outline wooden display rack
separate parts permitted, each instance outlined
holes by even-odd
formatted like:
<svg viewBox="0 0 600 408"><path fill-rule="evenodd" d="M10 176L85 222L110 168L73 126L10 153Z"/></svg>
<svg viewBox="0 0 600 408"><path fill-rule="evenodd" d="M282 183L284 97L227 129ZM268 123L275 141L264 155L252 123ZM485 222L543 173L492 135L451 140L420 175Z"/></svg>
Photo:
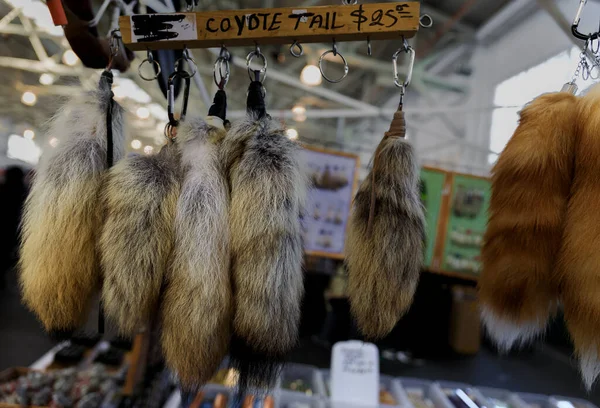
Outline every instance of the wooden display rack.
<svg viewBox="0 0 600 408"><path fill-rule="evenodd" d="M396 39L413 37L419 29L420 11L420 3L415 1L387 3L301 7L211 11L207 12L152 14L125 16L120 17L119 22L123 43L131 50L200 48L278 44L309 43L329 43L335 40L339 42Z"/></svg>

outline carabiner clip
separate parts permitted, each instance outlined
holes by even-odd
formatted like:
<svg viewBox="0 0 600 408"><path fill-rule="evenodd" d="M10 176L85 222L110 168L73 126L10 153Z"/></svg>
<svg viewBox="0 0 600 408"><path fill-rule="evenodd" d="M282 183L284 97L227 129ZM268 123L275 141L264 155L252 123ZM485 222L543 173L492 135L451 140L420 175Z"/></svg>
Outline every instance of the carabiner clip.
<svg viewBox="0 0 600 408"><path fill-rule="evenodd" d="M231 55L227 49L223 46L217 59L214 66L213 73L213 78L216 85L218 89L223 90L229 81L230 77L230 65Z"/></svg>
<svg viewBox="0 0 600 408"><path fill-rule="evenodd" d="M169 125L172 127L177 127L181 121L185 120L187 110L190 91L191 77L186 71L175 71L168 77L167 98L167 110L169 121ZM183 103L181 112L178 119L175 119L174 111L175 101L175 90L174 81L177 76L184 81Z"/></svg>
<svg viewBox="0 0 600 408"><path fill-rule="evenodd" d="M571 29L573 35L577 38L583 40L587 40L591 39L592 40L600 38L600 32L592 33L588 34L588 35L581 33L578 29L583 11L584 8L588 0L580 0L580 4L579 4L577 12L572 24Z"/></svg>
<svg viewBox="0 0 600 408"><path fill-rule="evenodd" d="M395 86L401 89L402 96L404 95L406 88L411 84L416 55L414 50L408 43L404 38L404 43L402 48L398 49L393 56L394 82ZM405 81L401 81L398 66L398 59L401 53L409 54L409 66Z"/></svg>

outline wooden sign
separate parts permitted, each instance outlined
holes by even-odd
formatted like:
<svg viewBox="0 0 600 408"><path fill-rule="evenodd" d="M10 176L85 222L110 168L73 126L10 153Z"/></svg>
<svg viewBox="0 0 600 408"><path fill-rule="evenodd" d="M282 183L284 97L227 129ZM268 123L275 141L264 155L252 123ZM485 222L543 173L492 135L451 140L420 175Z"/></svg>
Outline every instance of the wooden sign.
<svg viewBox="0 0 600 408"><path fill-rule="evenodd" d="M403 36L408 38L414 36L419 27L420 7L419 1L309 7L231 10L191 13L149 14L120 17L120 30L124 44L132 50L161 49L202 48L225 46L239 46L277 44L291 44L295 41L301 43L332 42L372 40L399 39Z"/></svg>

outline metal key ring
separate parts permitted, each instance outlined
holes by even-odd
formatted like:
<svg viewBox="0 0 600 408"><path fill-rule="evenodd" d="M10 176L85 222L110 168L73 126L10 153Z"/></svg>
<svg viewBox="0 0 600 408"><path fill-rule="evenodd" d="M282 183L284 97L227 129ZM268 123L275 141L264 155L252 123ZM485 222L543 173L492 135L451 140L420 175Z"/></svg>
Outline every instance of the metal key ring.
<svg viewBox="0 0 600 408"><path fill-rule="evenodd" d="M141 78L146 81L152 81L157 79L161 73L161 67L159 63L154 59L153 55L150 50L148 50L147 57L146 59L145 59L139 64L138 69L138 73ZM147 62L152 65L155 70L155 75L152 77L145 77L142 72L142 69L143 65Z"/></svg>
<svg viewBox="0 0 600 408"><path fill-rule="evenodd" d="M295 40L290 47L290 54L296 58L299 58L304 55L304 50L302 45L296 40ZM297 48L297 53L296 51Z"/></svg>
<svg viewBox="0 0 600 408"><path fill-rule="evenodd" d="M213 78L216 85L220 90L223 90L229 81L230 77L230 65L229 60L221 57L216 60L214 67L213 74ZM224 66L224 72L222 71ZM217 79L219 75L220 79Z"/></svg>
<svg viewBox="0 0 600 408"><path fill-rule="evenodd" d="M189 66L193 68L191 73L188 73L188 72L184 70L180 70L179 72L186 73L183 75L188 75L187 78L191 78L192 77L196 74L197 70L197 65L192 57L189 56L189 53L187 47L184 47L183 54L183 56L175 61L174 67L177 72L179 67L182 62L183 61L187 61ZM185 79L187 77L185 76L181 76L180 74L181 78Z"/></svg>
<svg viewBox="0 0 600 408"><path fill-rule="evenodd" d="M167 110L170 127L177 127L181 121L185 120L187 110L190 91L191 75L185 71L175 71L168 77L167 96ZM175 119L174 111L175 97L174 81L177 76L185 81L184 85L183 104L179 119Z"/></svg>
<svg viewBox="0 0 600 408"><path fill-rule="evenodd" d="M256 46L255 50L249 53L246 59L247 66L248 70L248 74L251 81L255 80L254 74L257 73L264 76L260 82L265 82L267 75L268 62L264 54L263 55L258 46ZM263 60L263 67L259 70L253 70L250 66L255 57Z"/></svg>
<svg viewBox="0 0 600 408"><path fill-rule="evenodd" d="M428 14L424 14L420 16L419 21L420 26L424 28L431 28L433 25L433 18ZM428 23L426 23L423 21L428 21Z"/></svg>
<svg viewBox="0 0 600 408"><path fill-rule="evenodd" d="M319 59L319 63L318 64L321 74L325 80L331 83L338 83L345 79L349 73L349 67L348 63L346 59L340 52L335 49L333 49L324 52ZM325 57L330 54L335 54L333 55L338 56L342 59L344 66L344 73L341 78L336 79L332 79L327 76L324 71L323 64Z"/></svg>

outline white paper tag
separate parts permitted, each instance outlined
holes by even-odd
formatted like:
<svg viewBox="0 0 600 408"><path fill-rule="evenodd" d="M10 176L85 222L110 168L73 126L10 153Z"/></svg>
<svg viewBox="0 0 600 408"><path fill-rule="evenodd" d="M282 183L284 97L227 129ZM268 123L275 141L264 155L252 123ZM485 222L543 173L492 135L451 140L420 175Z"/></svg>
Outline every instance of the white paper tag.
<svg viewBox="0 0 600 408"><path fill-rule="evenodd" d="M303 9L301 10L294 10L293 9L292 14L296 15L301 14L305 14L309 11L307 9ZM304 16L300 18L300 22L304 23L308 22L308 17L306 16Z"/></svg>
<svg viewBox="0 0 600 408"><path fill-rule="evenodd" d="M337 342L332 349L331 374L331 399L333 408L353 406L374 407L379 406L379 353L377 348L374 344L357 341Z"/></svg>
<svg viewBox="0 0 600 408"><path fill-rule="evenodd" d="M130 16L132 42L167 41L181 41L198 40L197 30L196 15L193 13L180 13L178 14L156 14L136 15Z"/></svg>

